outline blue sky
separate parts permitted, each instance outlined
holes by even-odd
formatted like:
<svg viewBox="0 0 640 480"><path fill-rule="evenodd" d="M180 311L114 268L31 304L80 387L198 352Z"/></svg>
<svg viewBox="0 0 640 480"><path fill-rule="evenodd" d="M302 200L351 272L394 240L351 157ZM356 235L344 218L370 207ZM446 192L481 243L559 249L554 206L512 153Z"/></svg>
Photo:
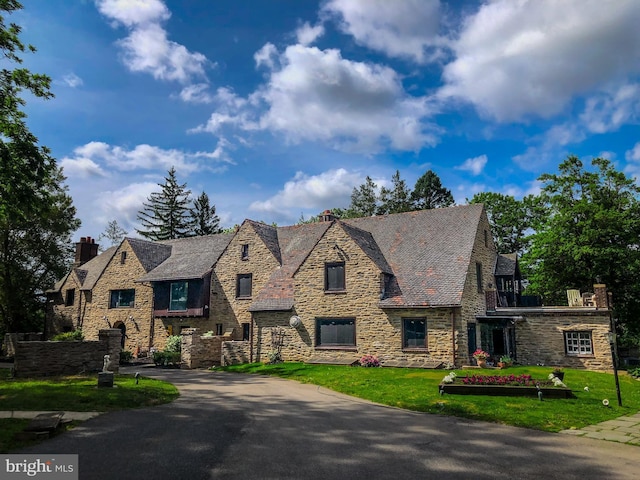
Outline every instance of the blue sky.
<svg viewBox="0 0 640 480"><path fill-rule="evenodd" d="M428 168L435 171L460 204L481 190L521 196L539 191L538 175L554 171L566 155L605 156L631 176L640 174L640 3L636 0L500 0L491 2L418 0L331 0L318 2L299 0L89 0L79 1L24 0L25 9L9 18L23 27L23 40L37 47L38 53L24 56L27 68L51 76L54 100L27 99L28 125L61 164L82 225L75 237L100 234L111 219L135 235L136 213L172 165L195 195L206 191L226 228L248 218L287 225L331 207L348 207L351 191L369 174L379 186L388 185L396 169L411 187Z"/></svg>

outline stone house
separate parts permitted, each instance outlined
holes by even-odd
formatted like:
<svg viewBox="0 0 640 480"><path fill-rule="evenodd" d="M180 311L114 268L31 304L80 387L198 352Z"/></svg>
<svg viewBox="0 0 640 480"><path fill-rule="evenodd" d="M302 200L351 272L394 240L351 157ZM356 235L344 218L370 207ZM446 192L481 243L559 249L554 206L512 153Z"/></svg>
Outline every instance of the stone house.
<svg viewBox="0 0 640 480"><path fill-rule="evenodd" d="M521 307L519 292L517 257L497 255L483 205L469 205L365 218L337 220L327 210L319 223L276 227L246 219L235 233L160 242L128 240L77 268L56 287L59 304L66 290L78 283L79 269L89 270L94 281L80 284L95 298L81 324L88 333L106 326L104 316L125 326L125 348L134 351L140 346L161 348L167 334L184 332L189 338L187 343L211 358L197 358L200 353L188 352L189 365L210 365L241 357L245 361L266 361L276 349L284 360L351 363L366 354L376 355L384 365L429 367L472 364L472 353L477 347L487 350L495 361L505 353L521 363L545 363L599 369L612 367L606 335L610 318L605 287L600 287L600 302L586 307ZM135 308L107 308L106 300L116 291L135 289ZM136 261L119 263L125 249ZM500 298L506 290L515 293L507 302ZM59 305L58 312L70 312L67 305ZM208 331L206 343L197 338ZM136 320L137 328L128 319L127 313Z"/></svg>

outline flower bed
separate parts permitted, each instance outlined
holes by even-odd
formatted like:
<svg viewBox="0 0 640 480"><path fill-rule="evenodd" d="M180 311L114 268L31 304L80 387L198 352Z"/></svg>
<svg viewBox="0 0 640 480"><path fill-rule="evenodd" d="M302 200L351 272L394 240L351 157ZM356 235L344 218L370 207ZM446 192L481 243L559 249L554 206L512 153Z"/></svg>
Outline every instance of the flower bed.
<svg viewBox="0 0 640 480"><path fill-rule="evenodd" d="M551 380L537 380L528 375L491 375L487 376L481 375L472 375L459 378L452 372L443 379L439 386L440 394L485 395L508 396L529 396L536 397L541 391L544 398L569 398L573 397L571 390L561 383Z"/></svg>

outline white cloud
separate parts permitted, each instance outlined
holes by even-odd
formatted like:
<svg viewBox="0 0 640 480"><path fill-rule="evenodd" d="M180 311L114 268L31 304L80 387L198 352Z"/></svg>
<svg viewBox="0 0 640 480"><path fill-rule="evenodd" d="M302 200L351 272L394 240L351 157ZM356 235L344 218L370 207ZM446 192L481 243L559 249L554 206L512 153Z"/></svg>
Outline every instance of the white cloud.
<svg viewBox="0 0 640 480"><path fill-rule="evenodd" d="M296 30L296 35L298 43L306 46L311 44L315 42L315 40L324 34L324 26L320 24L313 26L306 22Z"/></svg>
<svg viewBox="0 0 640 480"><path fill-rule="evenodd" d="M219 106L207 123L192 130L216 133L226 125L249 131L258 129L282 133L290 142L311 141L323 141L336 148L364 153L372 153L388 148L399 150L419 150L426 145L434 145L437 141L435 127L426 123L425 118L433 114L434 109L427 97L412 97L404 91L399 75L391 68L374 64L350 61L343 58L338 50L293 45L288 47L276 59L272 48L257 58L257 63L271 69L264 85L246 99L241 99L228 90L220 89L217 98Z"/></svg>
<svg viewBox="0 0 640 480"><path fill-rule="evenodd" d="M179 96L183 101L191 103L201 103L205 104L212 103L215 98L208 92L209 86L207 83L199 83L195 84L189 85L183 88L180 93Z"/></svg>
<svg viewBox="0 0 640 480"><path fill-rule="evenodd" d="M79 76L72 72L68 74L67 74L62 77L62 82L68 86L72 88L75 88L83 85L83 80Z"/></svg>
<svg viewBox="0 0 640 480"><path fill-rule="evenodd" d="M265 66L270 69L274 69L276 65L278 54L277 48L271 43L266 43L263 47L254 54L254 58L256 67Z"/></svg>
<svg viewBox="0 0 640 480"><path fill-rule="evenodd" d="M126 67L133 72L142 72L151 74L155 78L160 80L177 81L187 85L193 77L206 78L205 69L209 62L203 54L196 52L191 52L184 46L172 41L168 40L166 31L162 26L162 22L170 18L170 12L161 0L96 0L99 12L112 21L114 25L122 24L129 30L129 34L126 38L119 40L118 45L123 49L123 61Z"/></svg>
<svg viewBox="0 0 640 480"><path fill-rule="evenodd" d="M481 156L470 158L466 160L463 164L457 167L457 169L471 172L474 175L479 175L482 171L487 163L488 159L487 155L481 155Z"/></svg>
<svg viewBox="0 0 640 480"><path fill-rule="evenodd" d="M635 161L640 162L640 142L639 142L635 144L635 145L632 149L625 152L625 159L628 161Z"/></svg>
<svg viewBox="0 0 640 480"><path fill-rule="evenodd" d="M249 207L250 211L273 213L289 219L298 219L302 209L320 212L325 209L334 207L347 206L350 202L350 196L354 187L364 182L363 175L340 168L336 170L330 170L317 175L310 176L298 171L293 179L285 183L284 188L267 200L253 202Z"/></svg>
<svg viewBox="0 0 640 480"><path fill-rule="evenodd" d="M135 236L132 230L139 226L137 215L152 192L159 191L160 188L157 183L147 182L141 183L133 183L119 189L101 192L100 196L100 200L96 205L99 210L98 214L103 222L110 220L115 218L122 227L129 231L130 236Z"/></svg>
<svg viewBox="0 0 640 480"><path fill-rule="evenodd" d="M66 157L60 161L60 165L63 169L64 175L67 177L78 177L82 178L97 177L106 177L107 175L99 165L90 159L85 157L70 158Z"/></svg>
<svg viewBox="0 0 640 480"><path fill-rule="evenodd" d="M640 71L640 3L635 0L620 0L609 3L598 0L565 0L561 2L550 0L498 0L482 5L476 14L465 20L458 40L452 45L456 58L444 68L444 77L447 83L440 91L442 97L455 97L472 103L480 112L501 122L522 120L531 115L547 118L562 112L575 97L604 87L612 82L620 82Z"/></svg>
<svg viewBox="0 0 640 480"><path fill-rule="evenodd" d="M584 111L580 118L587 130L593 133L605 133L617 130L624 124L632 122L637 122L640 117L640 84L625 84L617 88L606 91L592 97L587 100Z"/></svg>
<svg viewBox="0 0 640 480"><path fill-rule="evenodd" d="M337 17L340 22L340 28L346 33L352 35L358 44L382 52L391 57L400 57L409 58L419 63L424 63L436 59L440 54L440 47L447 42L439 36L441 13L439 0L330 0L322 7L321 16Z"/></svg>

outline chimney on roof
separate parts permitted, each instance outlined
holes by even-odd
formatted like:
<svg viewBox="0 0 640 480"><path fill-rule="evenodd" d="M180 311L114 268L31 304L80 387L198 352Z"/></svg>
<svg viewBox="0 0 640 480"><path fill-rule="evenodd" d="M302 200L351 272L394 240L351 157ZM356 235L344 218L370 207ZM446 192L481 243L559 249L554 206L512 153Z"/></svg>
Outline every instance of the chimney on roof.
<svg viewBox="0 0 640 480"><path fill-rule="evenodd" d="M92 259L98 255L98 249L99 245L95 243L95 239L89 236L85 237L81 237L80 242L76 243L74 267L77 267L87 262Z"/></svg>
<svg viewBox="0 0 640 480"><path fill-rule="evenodd" d="M324 222L330 222L334 220L335 220L335 216L333 214L331 210L325 210L321 215L321 221Z"/></svg>

